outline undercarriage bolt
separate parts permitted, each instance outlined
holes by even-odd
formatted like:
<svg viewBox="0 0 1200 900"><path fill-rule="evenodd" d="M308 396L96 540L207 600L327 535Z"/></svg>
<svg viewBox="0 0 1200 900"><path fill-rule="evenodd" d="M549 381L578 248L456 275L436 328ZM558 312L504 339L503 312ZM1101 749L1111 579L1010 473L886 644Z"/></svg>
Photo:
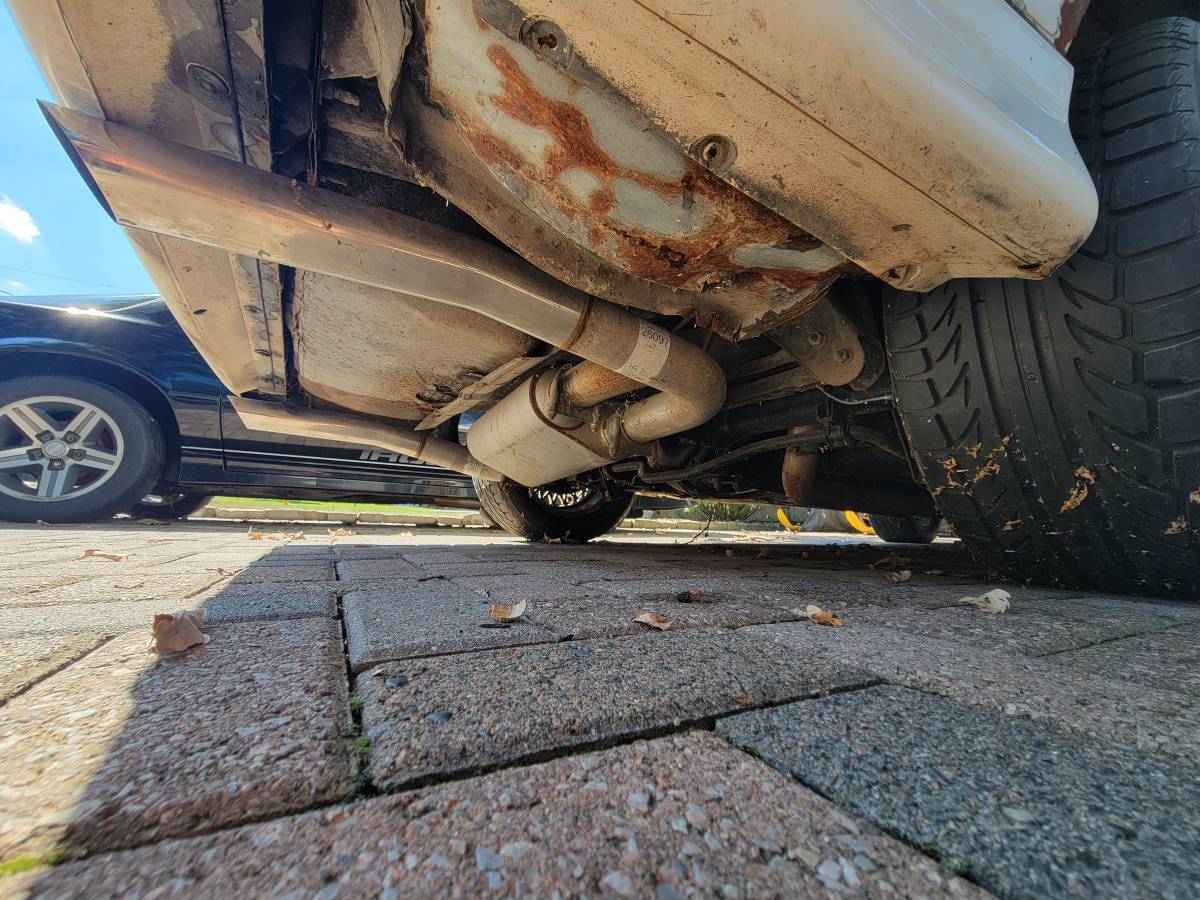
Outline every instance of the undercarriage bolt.
<svg viewBox="0 0 1200 900"><path fill-rule="evenodd" d="M840 348L834 352L834 356L837 363L845 363L849 361L851 357L851 351L845 348Z"/></svg>
<svg viewBox="0 0 1200 900"><path fill-rule="evenodd" d="M48 464L50 469L56 471L64 469L65 463L60 459L54 459L50 460Z"/></svg>
<svg viewBox="0 0 1200 900"><path fill-rule="evenodd" d="M818 347L824 344L826 339L825 335L821 332L817 331L810 331L808 334L808 341L811 346Z"/></svg>

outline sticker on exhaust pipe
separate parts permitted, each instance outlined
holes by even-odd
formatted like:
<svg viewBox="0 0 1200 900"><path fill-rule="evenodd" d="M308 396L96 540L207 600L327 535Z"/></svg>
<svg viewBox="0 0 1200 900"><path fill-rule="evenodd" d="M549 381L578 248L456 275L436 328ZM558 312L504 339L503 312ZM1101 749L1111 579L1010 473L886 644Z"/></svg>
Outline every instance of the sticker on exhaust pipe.
<svg viewBox="0 0 1200 900"><path fill-rule="evenodd" d="M617 369L619 373L646 384L661 372L670 353L671 339L670 333L651 323L643 321L639 326L639 330L634 349L624 364Z"/></svg>

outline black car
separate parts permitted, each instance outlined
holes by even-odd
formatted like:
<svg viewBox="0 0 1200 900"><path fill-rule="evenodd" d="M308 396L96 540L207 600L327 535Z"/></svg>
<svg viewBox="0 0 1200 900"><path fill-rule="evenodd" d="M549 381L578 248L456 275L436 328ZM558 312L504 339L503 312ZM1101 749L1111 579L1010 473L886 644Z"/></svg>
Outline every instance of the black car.
<svg viewBox="0 0 1200 900"><path fill-rule="evenodd" d="M227 392L157 295L9 297L0 300L0 521L88 522L123 512L158 518L179 518L201 507L212 494L477 506L470 477L376 448L248 430L229 404Z"/></svg>

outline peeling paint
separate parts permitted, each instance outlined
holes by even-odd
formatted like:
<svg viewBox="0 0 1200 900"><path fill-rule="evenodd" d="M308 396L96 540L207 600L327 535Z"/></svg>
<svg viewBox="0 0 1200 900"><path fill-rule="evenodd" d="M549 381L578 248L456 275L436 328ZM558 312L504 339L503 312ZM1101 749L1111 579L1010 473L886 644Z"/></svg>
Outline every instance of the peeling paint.
<svg viewBox="0 0 1200 900"><path fill-rule="evenodd" d="M462 7L439 6L434 23L426 21L425 38L430 98L452 115L475 153L500 183L546 224L624 272L677 289L702 292L734 287L769 296L785 309L830 284L847 264L843 257L684 156L676 140L647 120L631 103L597 85L581 81Z"/></svg>

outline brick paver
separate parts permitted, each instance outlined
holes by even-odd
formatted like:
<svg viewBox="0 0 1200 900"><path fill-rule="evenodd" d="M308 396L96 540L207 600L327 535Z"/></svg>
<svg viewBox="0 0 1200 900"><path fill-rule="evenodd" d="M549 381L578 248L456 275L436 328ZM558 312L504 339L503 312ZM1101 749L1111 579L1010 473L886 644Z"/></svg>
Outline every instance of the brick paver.
<svg viewBox="0 0 1200 900"><path fill-rule="evenodd" d="M583 546L526 544L495 532L358 526L334 541L325 526L256 523L253 529L278 540L249 540L246 526L209 521L153 526L133 522L0 528L0 863L11 869L89 853L86 859L0 880L0 894L368 895L715 896L981 896L934 861L1003 896L1188 895L1197 879L1200 685L1196 680L1200 606L1011 585L1013 609L996 617L956 605L957 598L995 586L952 541L921 548L788 534L625 533ZM154 613L203 607L212 643L163 660L144 650ZM489 604L526 600L526 617L507 628L490 627ZM811 603L841 614L844 628L821 627L796 612ZM669 618L665 633L632 622L643 609ZM910 582L887 583L880 562L912 570ZM86 547L125 556L120 562L78 558Z"/></svg>

